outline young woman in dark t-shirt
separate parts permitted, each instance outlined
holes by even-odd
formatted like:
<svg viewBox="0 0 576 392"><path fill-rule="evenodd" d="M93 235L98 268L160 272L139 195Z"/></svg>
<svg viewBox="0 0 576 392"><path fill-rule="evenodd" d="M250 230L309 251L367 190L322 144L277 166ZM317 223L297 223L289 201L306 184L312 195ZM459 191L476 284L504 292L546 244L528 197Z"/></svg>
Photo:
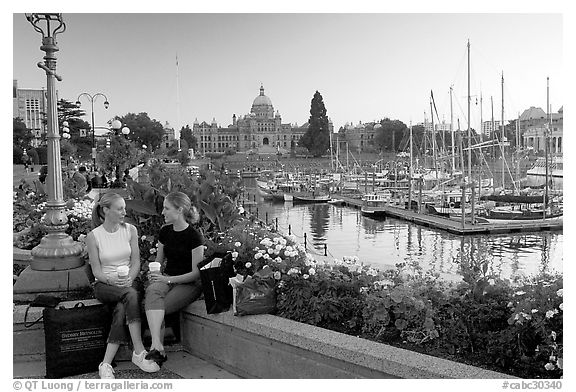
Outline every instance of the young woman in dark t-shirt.
<svg viewBox="0 0 576 392"><path fill-rule="evenodd" d="M198 221L199 217L197 209L191 205L191 201L187 195L181 192L173 192L166 196L162 211L166 224L160 231L156 261L164 266L161 273L149 273L149 279L150 283L146 289L145 296L145 311L148 322L152 340L147 359L153 359L161 365L167 358L163 346L162 328L165 314L173 313L183 308L198 298L202 292L199 272L197 265L204 257L204 250L203 239L200 233L190 225Z"/></svg>

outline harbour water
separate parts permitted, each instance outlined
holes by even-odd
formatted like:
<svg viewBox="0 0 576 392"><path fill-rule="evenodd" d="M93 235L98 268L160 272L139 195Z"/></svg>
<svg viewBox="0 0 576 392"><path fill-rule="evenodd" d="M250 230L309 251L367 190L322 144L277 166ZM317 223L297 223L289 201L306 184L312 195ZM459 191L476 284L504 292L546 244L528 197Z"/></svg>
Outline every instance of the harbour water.
<svg viewBox="0 0 576 392"><path fill-rule="evenodd" d="M563 272L563 231L524 233L515 233L503 235L486 235L460 236L393 218L376 220L362 216L358 209L327 204L313 204L273 203L265 201L256 195L257 204L250 206L250 210L262 220L277 226L280 232L293 234L303 244L305 232L307 247L311 253L340 259L344 256L356 256L364 263L383 269L395 268L396 263L404 263L409 267L418 267L436 272L444 279L457 282L462 279L460 266L464 265L486 271L486 273L513 280L517 277L535 275L541 272ZM250 189L252 201L256 191Z"/></svg>

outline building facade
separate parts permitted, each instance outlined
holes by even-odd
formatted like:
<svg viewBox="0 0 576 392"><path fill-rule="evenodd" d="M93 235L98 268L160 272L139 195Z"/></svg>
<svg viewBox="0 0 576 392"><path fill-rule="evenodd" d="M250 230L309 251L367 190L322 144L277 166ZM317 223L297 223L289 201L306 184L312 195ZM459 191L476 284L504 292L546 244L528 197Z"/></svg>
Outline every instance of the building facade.
<svg viewBox="0 0 576 392"><path fill-rule="evenodd" d="M31 141L32 147L37 147L42 144L47 132L47 126L44 118L47 111L47 98L45 89L32 89L18 88L18 80L13 80L13 118L18 118L22 119L27 128L30 130L34 137Z"/></svg>
<svg viewBox="0 0 576 392"><path fill-rule="evenodd" d="M546 124L546 114L542 111L544 114L544 119L540 118L539 121L535 121L524 130L522 137L524 147L531 148L536 152L544 152L546 147L545 142L546 135L548 135L549 145L548 153L556 155L563 155L563 107L561 107L557 113L550 113L550 124Z"/></svg>
<svg viewBox="0 0 576 392"><path fill-rule="evenodd" d="M298 142L308 129L308 123L301 126L293 125L289 123L283 123L279 111L275 111L271 99L265 95L263 86L260 86L260 93L254 100L249 114L240 117L232 116L232 123L226 127L219 127L214 118L211 123L195 120L192 131L198 142L198 153L203 155L207 153L223 153L229 150L240 152L271 153L281 152L286 153L298 145ZM330 132L334 130L331 122L329 122Z"/></svg>

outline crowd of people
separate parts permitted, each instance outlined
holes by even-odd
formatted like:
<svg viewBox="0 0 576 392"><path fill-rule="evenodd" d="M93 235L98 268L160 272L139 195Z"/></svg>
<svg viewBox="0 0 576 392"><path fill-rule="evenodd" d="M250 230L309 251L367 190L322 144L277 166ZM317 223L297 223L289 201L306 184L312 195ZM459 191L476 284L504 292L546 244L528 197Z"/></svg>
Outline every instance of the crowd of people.
<svg viewBox="0 0 576 392"><path fill-rule="evenodd" d="M114 306L113 319L103 360L99 366L100 379L114 379L112 362L121 344L131 342L133 347L132 362L145 372L158 372L167 358L163 344L165 316L178 311L197 299L202 291L199 272L197 265L204 257L204 241L200 233L193 226L199 220L199 214L187 195L181 192L172 192L165 197L162 213L165 223L158 234L159 238L156 260L159 268L154 270L150 267L146 277L143 301L138 290L138 280L142 278L138 242L138 228L124 221L126 214L126 202L120 195L111 191L104 194L95 204L92 214L93 229L86 238L90 265L95 279L94 287L95 297L100 301ZM142 320L145 316L152 337L150 349L146 350L142 341Z"/></svg>

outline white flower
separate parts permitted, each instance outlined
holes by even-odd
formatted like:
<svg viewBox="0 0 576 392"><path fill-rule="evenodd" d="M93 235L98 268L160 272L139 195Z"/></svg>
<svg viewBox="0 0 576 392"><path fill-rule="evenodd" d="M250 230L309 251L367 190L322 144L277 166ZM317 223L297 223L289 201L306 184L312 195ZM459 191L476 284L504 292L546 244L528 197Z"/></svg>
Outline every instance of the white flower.
<svg viewBox="0 0 576 392"><path fill-rule="evenodd" d="M231 253L233 259L236 259L238 256L238 252L235 251Z"/></svg>
<svg viewBox="0 0 576 392"><path fill-rule="evenodd" d="M373 268L369 268L366 273L367 275L372 276L377 276L378 274L378 272Z"/></svg>
<svg viewBox="0 0 576 392"><path fill-rule="evenodd" d="M237 241L237 242L234 243L235 248L236 247L240 247L241 245L241 243Z"/></svg>
<svg viewBox="0 0 576 392"><path fill-rule="evenodd" d="M563 304L562 302L559 306L559 309L562 310L563 310Z"/></svg>
<svg viewBox="0 0 576 392"><path fill-rule="evenodd" d="M268 255L269 254L270 254L274 253L274 249L270 248L267 250Z"/></svg>
<svg viewBox="0 0 576 392"><path fill-rule="evenodd" d="M78 241L80 242L84 242L86 238L86 235L84 234L80 234L78 237Z"/></svg>
<svg viewBox="0 0 576 392"><path fill-rule="evenodd" d="M264 254L263 258L266 260L270 259L270 255L266 253L267 254Z"/></svg>
<svg viewBox="0 0 576 392"><path fill-rule="evenodd" d="M288 270L287 274L290 275L295 274L299 274L300 272L298 268L290 268L292 269Z"/></svg>
<svg viewBox="0 0 576 392"><path fill-rule="evenodd" d="M246 262L245 265L246 268L249 268L253 265L249 262Z"/></svg>
<svg viewBox="0 0 576 392"><path fill-rule="evenodd" d="M276 257L274 260L275 262L280 263L282 262L282 259L280 257Z"/></svg>
<svg viewBox="0 0 576 392"><path fill-rule="evenodd" d="M309 272L310 275L315 275L316 272L314 268L310 268L308 272Z"/></svg>
<svg viewBox="0 0 576 392"><path fill-rule="evenodd" d="M556 296L563 297L563 289L559 289L556 294L558 295Z"/></svg>
<svg viewBox="0 0 576 392"><path fill-rule="evenodd" d="M291 246L286 246L286 251L291 252L293 251L293 247Z"/></svg>
<svg viewBox="0 0 576 392"><path fill-rule="evenodd" d="M280 271L275 271L273 276L275 276L273 277L277 280L280 280L281 279L281 275Z"/></svg>
<svg viewBox="0 0 576 392"><path fill-rule="evenodd" d="M304 279L308 279L309 277L309 275L308 274L304 274L303 277Z"/></svg>
<svg viewBox="0 0 576 392"><path fill-rule="evenodd" d="M557 336L555 332L556 331L551 331L551 334L550 335L554 341L556 340L556 336Z"/></svg>
<svg viewBox="0 0 576 392"><path fill-rule="evenodd" d="M275 248L278 252L279 251L282 249L282 245L279 244L275 246Z"/></svg>
<svg viewBox="0 0 576 392"><path fill-rule="evenodd" d="M558 314L558 311L554 309L555 310L550 310L546 312L545 317L548 319L552 318L557 312Z"/></svg>
<svg viewBox="0 0 576 392"><path fill-rule="evenodd" d="M538 311L538 309L532 309L531 312L533 313L537 313Z"/></svg>
<svg viewBox="0 0 576 392"><path fill-rule="evenodd" d="M361 287L360 289L360 293L363 294L367 293L369 289L367 288L369 287Z"/></svg>
<svg viewBox="0 0 576 392"><path fill-rule="evenodd" d="M254 259L256 259L256 260L262 257L262 254L261 253L257 253L254 255Z"/></svg>
<svg viewBox="0 0 576 392"><path fill-rule="evenodd" d="M551 371L549 370L554 370L555 368L555 367L552 363L548 363L544 366L546 370Z"/></svg>
<svg viewBox="0 0 576 392"><path fill-rule="evenodd" d="M494 285L495 284L495 280L493 279L489 279L488 281L489 285Z"/></svg>
<svg viewBox="0 0 576 392"><path fill-rule="evenodd" d="M527 294L523 291L518 291L513 294L514 295L522 295Z"/></svg>
<svg viewBox="0 0 576 392"><path fill-rule="evenodd" d="M240 214L243 214L244 212L244 208L240 206L238 210Z"/></svg>
<svg viewBox="0 0 576 392"><path fill-rule="evenodd" d="M157 250L155 249L157 248L151 248L149 252L152 254L155 254Z"/></svg>

